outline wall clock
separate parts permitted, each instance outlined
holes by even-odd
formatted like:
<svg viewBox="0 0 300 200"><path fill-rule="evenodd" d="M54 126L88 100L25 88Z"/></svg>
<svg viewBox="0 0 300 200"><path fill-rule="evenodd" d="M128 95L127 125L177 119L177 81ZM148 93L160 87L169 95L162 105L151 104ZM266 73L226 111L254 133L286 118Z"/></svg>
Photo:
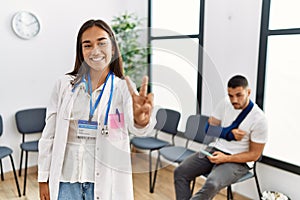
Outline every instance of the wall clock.
<svg viewBox="0 0 300 200"><path fill-rule="evenodd" d="M34 37L39 33L40 29L40 23L37 17L33 14L29 12L25 11L19 11L13 16L12 21L12 28L15 34L19 37L26 40L30 39Z"/></svg>

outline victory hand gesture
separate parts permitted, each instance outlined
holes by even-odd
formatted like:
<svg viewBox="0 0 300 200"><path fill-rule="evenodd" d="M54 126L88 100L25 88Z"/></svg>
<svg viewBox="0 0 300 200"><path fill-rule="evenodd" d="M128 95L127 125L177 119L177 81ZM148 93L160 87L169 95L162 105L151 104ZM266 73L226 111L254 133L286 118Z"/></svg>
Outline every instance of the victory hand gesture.
<svg viewBox="0 0 300 200"><path fill-rule="evenodd" d="M132 97L133 105L133 110L134 120L135 124L136 124L143 127L147 125L149 123L153 106L153 94L151 93L147 94L148 82L148 77L146 76L143 77L142 83L139 94L136 94L134 89L132 87L130 82L130 78L126 75L125 79L130 93Z"/></svg>

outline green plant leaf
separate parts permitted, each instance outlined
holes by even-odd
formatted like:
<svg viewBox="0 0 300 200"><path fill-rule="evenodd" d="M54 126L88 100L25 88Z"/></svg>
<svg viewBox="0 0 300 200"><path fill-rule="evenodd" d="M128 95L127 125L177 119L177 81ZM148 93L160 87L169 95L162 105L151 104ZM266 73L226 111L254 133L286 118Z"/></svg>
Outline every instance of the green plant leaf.
<svg viewBox="0 0 300 200"><path fill-rule="evenodd" d="M139 30L139 25L140 27L145 19L140 18L134 13L123 12L121 15L113 17L111 26L116 35L117 42L118 42L123 61L125 75L129 75L137 85L141 83L142 76L146 74L147 68L147 55L151 52L148 47L142 45L139 40L140 38L141 30Z"/></svg>

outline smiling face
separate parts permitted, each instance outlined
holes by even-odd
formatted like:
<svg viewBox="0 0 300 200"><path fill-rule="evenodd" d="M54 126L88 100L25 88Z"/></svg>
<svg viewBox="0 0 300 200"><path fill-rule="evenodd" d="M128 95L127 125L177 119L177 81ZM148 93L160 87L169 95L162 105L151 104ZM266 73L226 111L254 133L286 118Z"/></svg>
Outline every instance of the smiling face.
<svg viewBox="0 0 300 200"><path fill-rule="evenodd" d="M243 109L248 105L249 101L250 92L251 92L249 88L245 88L241 86L233 88L229 87L228 88L228 95L230 99L231 103L235 109Z"/></svg>
<svg viewBox="0 0 300 200"><path fill-rule="evenodd" d="M98 26L94 26L90 28L89 28L83 32L81 39L82 48L82 52L84 60L89 66L91 71L98 72L102 72L105 68L109 67L113 54L114 50L114 48L111 41L108 33L99 27Z"/></svg>

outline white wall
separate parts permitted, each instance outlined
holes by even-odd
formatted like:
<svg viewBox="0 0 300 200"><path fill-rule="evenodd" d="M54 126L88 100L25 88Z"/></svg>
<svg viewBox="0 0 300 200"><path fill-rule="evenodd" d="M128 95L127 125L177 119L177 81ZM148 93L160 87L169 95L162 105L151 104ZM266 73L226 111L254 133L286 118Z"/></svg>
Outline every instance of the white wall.
<svg viewBox="0 0 300 200"><path fill-rule="evenodd" d="M4 132L0 140L0 145L6 145L12 148L16 167L19 168L20 150L19 145L21 141L21 136L17 131L15 123L14 115L17 110L35 107L44 107L47 105L54 83L59 77L73 69L75 54L75 46L77 33L81 25L89 19L103 19L108 22L116 15L123 13L126 10L130 12L136 12L141 17L145 18L147 15L147 1L135 0L114 0L106 1L94 0L78 1L66 0L62 1L58 0L45 1L31 0L25 1L9 0L1 1L0 12L0 24L1 28L0 47L0 55L1 59L0 70L1 75L0 82L1 99L0 110L4 123ZM11 28L11 19L15 12L21 10L26 10L35 13L41 22L41 30L37 37L30 40L23 40L18 38L13 32ZM29 153L29 167L37 164L37 153ZM9 159L3 159L4 172L11 170ZM30 138L37 138L41 135L37 134Z"/></svg>
<svg viewBox="0 0 300 200"><path fill-rule="evenodd" d="M258 48L260 24L261 2L257 0L256 1L246 0L247 1L229 0L224 1L216 0L206 1L205 20L204 47L205 51L203 72L205 84L203 90L203 113L208 114L212 112L212 106L216 103L227 93L226 88L227 82L229 78L236 74L242 74L247 76L252 91L251 98L255 97L258 52Z"/></svg>

